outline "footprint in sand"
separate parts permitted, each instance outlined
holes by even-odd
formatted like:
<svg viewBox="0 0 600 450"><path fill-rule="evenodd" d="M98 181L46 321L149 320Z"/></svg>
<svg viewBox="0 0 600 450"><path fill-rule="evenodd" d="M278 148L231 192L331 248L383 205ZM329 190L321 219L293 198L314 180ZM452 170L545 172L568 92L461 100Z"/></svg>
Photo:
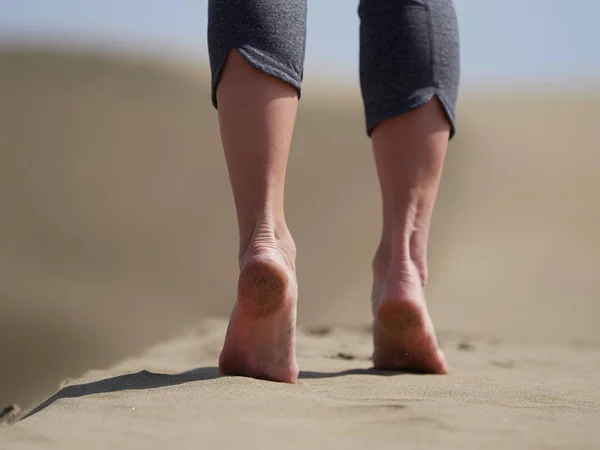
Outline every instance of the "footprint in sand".
<svg viewBox="0 0 600 450"><path fill-rule="evenodd" d="M18 405L13 404L3 408L0 412L0 425L11 425L16 421L21 410Z"/></svg>

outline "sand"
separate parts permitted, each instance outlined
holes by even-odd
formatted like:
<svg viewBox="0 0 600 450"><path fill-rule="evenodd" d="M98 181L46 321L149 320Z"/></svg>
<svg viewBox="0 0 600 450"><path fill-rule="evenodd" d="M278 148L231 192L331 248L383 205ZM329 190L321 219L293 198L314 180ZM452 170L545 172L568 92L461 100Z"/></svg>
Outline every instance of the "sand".
<svg viewBox="0 0 600 450"><path fill-rule="evenodd" d="M479 448L494 449L517 448L594 448L600 441L599 419L600 391L598 348L572 345L516 345L482 339L469 340L442 333L442 345L453 366L448 376L429 376L378 373L370 369L370 332L364 327L338 327L303 330L298 341L299 362L303 370L296 386L238 377L218 377L215 362L224 334L225 322L207 321L180 337L106 370L92 372L66 386L35 409L30 416L4 432L3 441L10 443L9 449L42 448L110 448L157 449L172 446L183 449L213 446L220 448L369 448Z"/></svg>
<svg viewBox="0 0 600 450"><path fill-rule="evenodd" d="M357 91L310 89L309 74L293 145L287 192L288 219L299 249L300 323L298 350L302 376L296 387L242 378L217 378L215 366L235 292L236 262L236 227L215 115L209 103L207 74L194 66L174 67L154 61L17 49L0 55L0 283L0 405L16 403L34 414L0 431L1 449L141 448L229 446L262 447L433 448L595 448L599 447L600 292L597 281L600 216L597 200L600 148L595 140L600 97L592 92L564 96L539 93L494 93L465 95L459 106L459 133L449 152L431 237L428 302L452 371L447 376L390 375L371 372L369 321L370 260L377 241L381 215L377 187Z"/></svg>

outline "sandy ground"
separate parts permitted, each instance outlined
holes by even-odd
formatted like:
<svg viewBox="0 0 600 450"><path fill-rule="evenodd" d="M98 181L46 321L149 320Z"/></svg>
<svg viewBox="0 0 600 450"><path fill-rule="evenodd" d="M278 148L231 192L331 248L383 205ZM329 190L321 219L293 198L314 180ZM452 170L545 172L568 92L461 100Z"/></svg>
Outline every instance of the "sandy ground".
<svg viewBox="0 0 600 450"><path fill-rule="evenodd" d="M570 345L517 345L482 339L470 340L442 333L442 345L453 366L448 376L426 376L377 373L370 369L370 332L366 327L322 327L304 330L298 341L299 362L303 370L298 384L294 386L238 377L219 378L214 366L224 334L225 322L205 321L195 329L136 358L125 361L109 370L92 372L62 389L34 410L31 415L3 433L10 449L49 448L107 448L158 449L174 445L186 449L210 446L222 448L357 448L457 449L470 448L502 449L509 448L596 448L600 440L600 389L598 348Z"/></svg>
<svg viewBox="0 0 600 450"><path fill-rule="evenodd" d="M600 300L598 282L600 208L594 196L599 191L600 147L595 139L600 98L596 92L568 96L515 93L464 96L459 107L459 135L451 144L432 232L428 301L452 370L448 376L382 375L369 371L370 336L366 329L369 315L370 260L378 238L380 211L375 173L364 131L359 93L311 87L309 75L298 120L290 166L287 195L288 219L299 248L300 320L299 354L303 375L297 387L239 378L217 378L215 369L226 317L234 301L236 269L236 227L215 114L210 105L205 71L150 62L64 53L4 51L0 60L0 404L19 403L26 412L41 403L35 414L0 432L0 442L8 448L108 448L115 445L137 448L163 448L173 442L184 449L221 443L251 446L323 447L327 445L427 448L443 443L449 448L597 448L599 443ZM68 378L76 380L57 391L60 381Z"/></svg>

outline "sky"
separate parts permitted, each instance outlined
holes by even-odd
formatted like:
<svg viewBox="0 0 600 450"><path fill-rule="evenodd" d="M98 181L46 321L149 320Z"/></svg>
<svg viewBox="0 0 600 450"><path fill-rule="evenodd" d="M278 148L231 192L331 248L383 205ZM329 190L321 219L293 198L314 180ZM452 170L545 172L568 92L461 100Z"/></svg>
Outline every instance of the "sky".
<svg viewBox="0 0 600 450"><path fill-rule="evenodd" d="M600 75L600 0L455 0L460 27L462 83L468 87L537 86L557 87L562 90L588 83L599 85ZM208 0L0 0L0 45L17 41L66 43L77 46L86 45L114 49L140 50L145 52L204 60L207 54L206 33ZM305 78L327 76L348 84L356 83L358 78L358 31L357 0L308 0L308 28Z"/></svg>

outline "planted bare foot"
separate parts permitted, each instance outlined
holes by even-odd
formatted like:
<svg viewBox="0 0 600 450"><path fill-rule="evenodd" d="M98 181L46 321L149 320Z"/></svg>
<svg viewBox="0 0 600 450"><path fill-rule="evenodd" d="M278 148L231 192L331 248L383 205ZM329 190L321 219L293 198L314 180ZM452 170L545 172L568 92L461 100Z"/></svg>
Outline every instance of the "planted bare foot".
<svg viewBox="0 0 600 450"><path fill-rule="evenodd" d="M374 268L374 285L372 302L374 319L373 324L374 351L373 356L374 368L385 370L396 370L419 373L444 374L448 371L444 356L438 346L433 325L427 309L422 285L418 270L410 263L402 263L397 266L384 264Z"/></svg>
<svg viewBox="0 0 600 450"><path fill-rule="evenodd" d="M271 238L250 244L246 254L241 258L237 301L231 315L223 349L219 361L219 370L221 375L235 375L288 383L295 383L299 375L295 357L295 334L297 295L297 288L295 270L295 249L293 241L290 237L281 242Z"/></svg>

